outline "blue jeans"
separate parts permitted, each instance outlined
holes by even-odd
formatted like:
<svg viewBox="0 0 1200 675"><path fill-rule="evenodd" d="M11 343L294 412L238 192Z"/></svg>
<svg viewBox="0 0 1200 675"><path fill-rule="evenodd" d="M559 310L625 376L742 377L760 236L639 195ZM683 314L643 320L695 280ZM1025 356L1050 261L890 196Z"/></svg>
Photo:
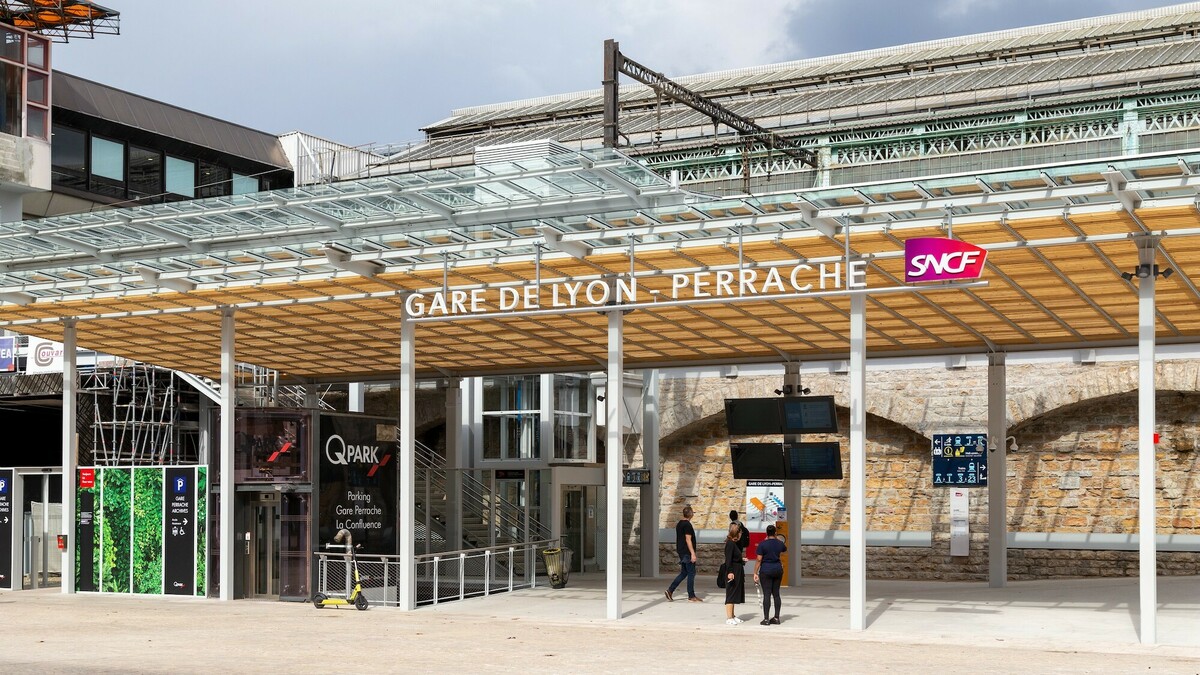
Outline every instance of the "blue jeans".
<svg viewBox="0 0 1200 675"><path fill-rule="evenodd" d="M696 597L694 583L696 572L696 563L690 561L690 555L685 559L681 558L680 562L681 570L668 589L672 594L680 584L686 577L687 583L687 590L689 598Z"/></svg>

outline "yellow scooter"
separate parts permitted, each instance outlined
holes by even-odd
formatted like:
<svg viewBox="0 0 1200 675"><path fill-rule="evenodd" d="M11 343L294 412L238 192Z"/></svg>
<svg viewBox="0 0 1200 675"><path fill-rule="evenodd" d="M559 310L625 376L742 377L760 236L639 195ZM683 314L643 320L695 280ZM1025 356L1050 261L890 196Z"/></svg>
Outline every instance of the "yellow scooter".
<svg viewBox="0 0 1200 675"><path fill-rule="evenodd" d="M353 546L351 533L346 529L342 529L335 535L334 544L326 544L326 549L346 549L349 553L354 584L351 593L346 597L330 597L323 593L318 592L313 597L313 605L319 609L329 606L341 606L352 605L361 611L366 610L369 605L368 601L363 592L357 562L356 554L357 547Z"/></svg>

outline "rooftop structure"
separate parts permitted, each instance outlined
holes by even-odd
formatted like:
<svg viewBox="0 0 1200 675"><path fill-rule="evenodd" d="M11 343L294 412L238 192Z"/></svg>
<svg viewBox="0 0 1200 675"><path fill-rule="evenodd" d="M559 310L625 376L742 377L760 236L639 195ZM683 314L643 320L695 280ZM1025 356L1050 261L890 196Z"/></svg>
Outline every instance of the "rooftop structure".
<svg viewBox="0 0 1200 675"><path fill-rule="evenodd" d="M0 0L0 22L28 31L48 36L55 41L66 42L72 37L92 38L97 34L119 34L119 12L85 0L28 0L22 1Z"/></svg>

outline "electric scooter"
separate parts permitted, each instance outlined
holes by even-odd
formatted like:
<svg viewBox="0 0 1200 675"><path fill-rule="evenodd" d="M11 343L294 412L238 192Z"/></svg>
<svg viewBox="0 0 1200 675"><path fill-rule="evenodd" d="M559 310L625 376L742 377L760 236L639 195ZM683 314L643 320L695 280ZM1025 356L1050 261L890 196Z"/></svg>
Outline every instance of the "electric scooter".
<svg viewBox="0 0 1200 675"><path fill-rule="evenodd" d="M367 609L369 604L363 592L357 562L356 553L357 547L353 546L351 533L346 529L341 529L335 536L333 544L326 544L326 549L345 549L349 554L353 579L353 588L347 597L330 597L323 593L318 592L313 597L313 605L319 609L329 606L345 606L352 605L361 611Z"/></svg>

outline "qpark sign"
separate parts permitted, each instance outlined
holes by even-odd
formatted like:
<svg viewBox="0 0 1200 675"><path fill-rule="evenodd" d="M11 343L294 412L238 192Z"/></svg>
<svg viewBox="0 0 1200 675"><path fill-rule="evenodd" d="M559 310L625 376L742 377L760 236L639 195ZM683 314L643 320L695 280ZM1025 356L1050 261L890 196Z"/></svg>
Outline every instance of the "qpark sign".
<svg viewBox="0 0 1200 675"><path fill-rule="evenodd" d="M913 238L905 241L905 282L912 283L979 279L988 255L985 249L963 241L944 238Z"/></svg>

